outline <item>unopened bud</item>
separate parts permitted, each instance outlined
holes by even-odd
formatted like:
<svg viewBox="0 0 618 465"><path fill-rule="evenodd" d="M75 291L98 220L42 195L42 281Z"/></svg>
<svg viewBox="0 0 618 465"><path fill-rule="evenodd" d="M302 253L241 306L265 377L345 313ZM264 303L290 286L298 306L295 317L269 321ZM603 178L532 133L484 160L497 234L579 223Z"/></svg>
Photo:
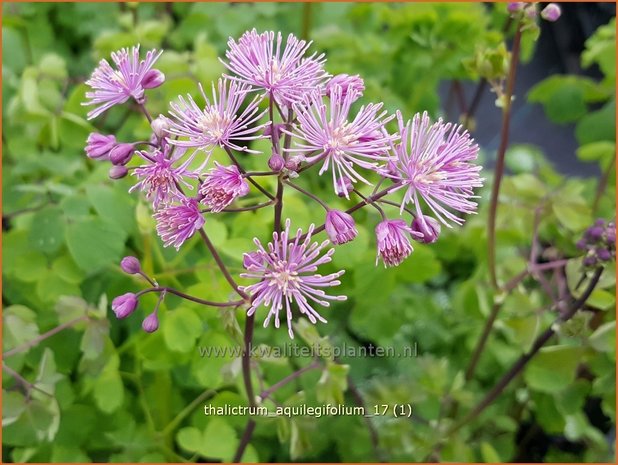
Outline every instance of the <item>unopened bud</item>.
<svg viewBox="0 0 618 465"><path fill-rule="evenodd" d="M126 256L120 261L120 266L123 271L128 274L136 274L141 272L141 266L139 260L135 257L131 256Z"/></svg>
<svg viewBox="0 0 618 465"><path fill-rule="evenodd" d="M157 138L161 139L168 135L169 127L170 129L170 124L169 119L162 115L160 115L151 122L151 127L153 131Z"/></svg>
<svg viewBox="0 0 618 465"><path fill-rule="evenodd" d="M120 179L125 177L128 173L128 169L124 166L112 166L110 169L108 174L111 179Z"/></svg>
<svg viewBox="0 0 618 465"><path fill-rule="evenodd" d="M413 221L411 225L412 230L420 234L419 236L413 236L417 241L425 243L432 243L437 241L441 231L441 226L439 222L431 217L418 215Z"/></svg>
<svg viewBox="0 0 618 465"><path fill-rule="evenodd" d="M156 311L150 314L143 320L142 325L143 330L148 333L152 333L158 330L159 326L159 322L158 317Z"/></svg>
<svg viewBox="0 0 618 465"><path fill-rule="evenodd" d="M156 69L152 69L146 72L141 82L141 86L145 89L150 89L158 87L165 82L165 75L160 71Z"/></svg>
<svg viewBox="0 0 618 465"><path fill-rule="evenodd" d="M549 3L541 12L541 17L546 20L551 22L555 22L560 18L561 14L561 9L558 4L553 3Z"/></svg>
<svg viewBox="0 0 618 465"><path fill-rule="evenodd" d="M133 144L127 143L122 143L117 145L111 150L110 155L110 161L115 165L126 165L131 159L133 155L134 149Z"/></svg>
<svg viewBox="0 0 618 465"><path fill-rule="evenodd" d="M285 160L281 155L275 153L269 158L268 163L268 165L271 170L275 172L277 172L281 171L284 167L286 165Z"/></svg>

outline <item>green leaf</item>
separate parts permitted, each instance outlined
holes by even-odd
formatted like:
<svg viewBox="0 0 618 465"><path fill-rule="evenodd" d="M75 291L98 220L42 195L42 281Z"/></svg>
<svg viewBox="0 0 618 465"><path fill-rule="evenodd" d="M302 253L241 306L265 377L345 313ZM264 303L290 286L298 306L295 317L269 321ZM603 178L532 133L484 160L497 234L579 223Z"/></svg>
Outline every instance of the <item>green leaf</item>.
<svg viewBox="0 0 618 465"><path fill-rule="evenodd" d="M498 453L490 443L484 441L481 444L481 454L484 462L489 463L501 463L502 461Z"/></svg>
<svg viewBox="0 0 618 465"><path fill-rule="evenodd" d="M33 224L36 226L31 229L30 236L30 241L34 249L50 254L56 252L62 245L64 241L64 223L62 219L62 210L58 207L50 207L39 211L34 215Z"/></svg>
<svg viewBox="0 0 618 465"><path fill-rule="evenodd" d="M616 299L614 293L609 292L605 290L597 288L591 294L586 303L588 305L601 310L608 310L615 306Z"/></svg>
<svg viewBox="0 0 618 465"><path fill-rule="evenodd" d="M238 442L235 430L222 418L212 418L209 422L203 433L203 438L200 450L204 457L217 458L225 462L230 462L236 450Z"/></svg>
<svg viewBox="0 0 618 465"><path fill-rule="evenodd" d="M97 271L110 264L119 262L124 250L124 244L126 237L126 233L114 224L110 223L98 218L89 218L71 224L67 227L66 238L68 247L71 255L79 267L85 271L92 272Z"/></svg>
<svg viewBox="0 0 618 465"><path fill-rule="evenodd" d="M202 322L198 315L190 308L182 306L166 314L166 317L162 324L164 340L168 348L176 352L188 352L195 348L196 339L202 334L203 330Z"/></svg>
<svg viewBox="0 0 618 465"><path fill-rule="evenodd" d="M579 159L588 162L597 161L599 162L612 159L616 153L616 144L611 141L599 141L589 143L578 148L576 152Z"/></svg>
<svg viewBox="0 0 618 465"><path fill-rule="evenodd" d="M316 395L318 402L321 402L325 404L344 404L344 393L347 389L347 377L349 370L349 366L333 363L328 363L325 369L323 370L322 375L316 387Z"/></svg>
<svg viewBox="0 0 618 465"><path fill-rule="evenodd" d="M575 371L584 349L580 347L564 346L558 346L546 347L540 350L527 366L524 373L524 378L527 384L532 388L539 391L549 393L563 391L575 378Z"/></svg>
<svg viewBox="0 0 618 465"><path fill-rule="evenodd" d="M21 305L13 305L4 309L3 314L3 348L6 350L17 347L34 339L40 334L36 322L36 315L33 311L26 307Z"/></svg>
<svg viewBox="0 0 618 465"><path fill-rule="evenodd" d="M118 372L107 368L96 380L94 386L94 398L97 406L103 413L112 413L122 406L124 399L124 387L120 376Z"/></svg>
<svg viewBox="0 0 618 465"><path fill-rule="evenodd" d="M602 352L615 352L616 344L616 321L610 321L598 327L590 337L589 340L590 345L595 349Z"/></svg>
<svg viewBox="0 0 618 465"><path fill-rule="evenodd" d="M102 219L112 224L117 224L125 233L130 234L136 230L136 223L134 202L127 193L119 190L118 188L114 189L108 186L96 185L89 185L86 189L87 196L95 209Z"/></svg>

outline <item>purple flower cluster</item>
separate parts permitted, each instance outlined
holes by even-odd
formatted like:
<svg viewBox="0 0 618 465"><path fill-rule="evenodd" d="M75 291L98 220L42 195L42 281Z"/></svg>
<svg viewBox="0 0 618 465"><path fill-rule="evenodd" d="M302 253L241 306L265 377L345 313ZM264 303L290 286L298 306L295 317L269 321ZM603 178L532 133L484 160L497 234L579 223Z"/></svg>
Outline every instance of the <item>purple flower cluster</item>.
<svg viewBox="0 0 618 465"><path fill-rule="evenodd" d="M133 100L151 123L152 135L148 141L119 142L114 135L91 134L87 141L86 155L93 160L111 162L110 177L115 180L131 174L137 180L129 192L140 191L151 202L157 231L165 246L179 248L198 232L207 241L208 215L255 210L271 206L280 209L284 187L293 187L325 208L324 224L290 236L290 219L285 220L285 229L276 224L273 240L266 245L255 238L257 250L245 253L243 263L246 272L239 276L257 282L234 288L247 304L249 316L263 306L269 309L264 324L279 326L283 310L291 338L295 311L314 322L325 320L314 307L328 307L331 301L345 300L345 296L329 296L323 288L339 285L343 270L324 275L317 273L319 267L330 262L335 249L324 251L328 244L339 246L354 241L359 234L352 214L363 206L373 206L382 216L375 228L377 259L389 267L400 265L413 251L412 241L428 244L438 241L443 226L463 225L466 215L476 213L475 190L483 185L476 163L479 147L462 127L440 120L432 121L426 112L405 120L400 112L389 114L380 103L360 103L365 87L361 76L344 74L330 76L325 70L325 56L309 52L310 42L273 32L258 33L255 29L244 34L238 40L230 39L223 61L228 73L211 86L210 96L198 85L203 101L187 94L170 103L168 114L152 119L146 108L146 91L163 83L164 75L153 67L162 52L152 50L141 60L138 46L111 54L116 69L103 59L88 82L87 105L97 105L88 115L92 119L111 107ZM334 196L350 201L356 196L361 201L346 211L330 208L327 202L294 183L314 173L329 176ZM261 156L263 171L249 172L240 163L248 155L260 156L254 142L266 138L272 146L270 153ZM112 308L120 319L137 308L136 294L126 294L115 299ZM279 189L272 193L256 180L256 176L271 176ZM142 274L138 263L124 259L122 267L127 273ZM155 312L144 321L145 331L157 330L158 320ZM215 150L229 157L229 163L212 162ZM329 240L312 243L312 236L324 230ZM375 187L367 196L359 191L368 185Z"/></svg>
<svg viewBox="0 0 618 465"><path fill-rule="evenodd" d="M593 267L603 263L616 259L616 225L614 221L606 221L602 219L597 219L594 224L585 231L583 237L576 244L579 249L585 252L583 260L584 266Z"/></svg>

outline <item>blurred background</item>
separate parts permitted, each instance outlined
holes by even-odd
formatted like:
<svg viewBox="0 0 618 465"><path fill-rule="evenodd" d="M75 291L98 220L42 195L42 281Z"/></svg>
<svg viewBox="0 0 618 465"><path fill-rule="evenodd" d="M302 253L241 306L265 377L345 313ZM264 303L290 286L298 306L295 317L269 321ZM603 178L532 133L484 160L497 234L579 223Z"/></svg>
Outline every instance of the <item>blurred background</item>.
<svg viewBox="0 0 618 465"><path fill-rule="evenodd" d="M388 112L400 109L407 118L420 111L467 125L480 145L486 185L479 193L480 214L469 219L465 227L444 231L436 245L415 245L415 252L401 267L386 270L375 266L374 211L358 213L359 238L337 249L332 267L348 269L341 289L351 299L328 310L329 323L300 338L325 337L337 346L415 348L415 357L342 357L347 368L338 373L310 372L276 393L281 405L352 402L360 394L367 405L413 404L413 418L374 417L370 421L357 417L260 419L244 461L458 461L589 462L613 461L615 429L615 273L609 268L584 313L551 340L551 344L484 414L441 445L440 441L458 413L471 409L557 315L549 295L533 280L525 281L507 299L472 380L463 377L495 296L487 286L487 207L502 115L487 75L497 84L503 79L513 33L505 4L459 3L325 3L2 3L3 215L3 462L196 462L232 460L246 421L243 417L206 417L203 405L247 405L237 359L200 357L199 347L236 347L244 315L208 311L175 298L166 299L160 330L148 336L140 330L140 317L117 321L107 305L114 297L144 285L121 272L117 264L125 254L136 255L157 280L206 299L227 300L229 290L198 241L190 241L178 252L161 247L147 202L127 192L132 180L109 181L106 167L85 157L85 139L94 130L128 141L147 138L151 130L138 110L127 104L92 122L85 121L84 83L100 59L125 46L165 49L158 66L168 77L165 84L147 95L151 114L164 113L178 94L197 94L198 81L207 86L225 70L217 58L225 53L227 40L251 29L280 31L313 40L312 50L326 53L329 73L361 74L367 87L362 102L383 101ZM590 2L562 4L563 14L558 22L541 21L524 36L521 65L517 74L511 136L498 220L498 276L504 282L525 267L533 235L535 210L542 213L537 233L543 259L566 258L571 265L550 278L549 286L573 286L581 267L576 242L596 217L615 218L615 4ZM252 249L251 237L268 237L271 212L222 216L208 219L208 231L234 273L240 273L242 253ZM259 360L259 382L271 385L309 361L301 358ZM324 221L304 198L290 192L283 205L299 227ZM256 328L256 343L281 346L288 342L285 331ZM316 176L305 181L313 193L328 195L328 182ZM266 157L242 157L249 168L264 169ZM137 312L145 317L157 300L146 295ZM345 389L348 372L358 392ZM260 142L254 148L265 151L269 146Z"/></svg>

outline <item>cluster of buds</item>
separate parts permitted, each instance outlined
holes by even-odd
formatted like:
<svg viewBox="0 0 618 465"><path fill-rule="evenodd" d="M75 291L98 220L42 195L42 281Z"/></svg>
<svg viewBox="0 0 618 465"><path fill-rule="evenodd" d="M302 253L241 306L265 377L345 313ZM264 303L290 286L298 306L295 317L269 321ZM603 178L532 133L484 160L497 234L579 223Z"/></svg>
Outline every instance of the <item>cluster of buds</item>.
<svg viewBox="0 0 618 465"><path fill-rule="evenodd" d="M407 121L400 112L389 115L381 103L369 103L356 108L365 88L361 76L343 74L332 76L325 71L325 56L307 52L311 44L296 37L253 30L245 33L238 41L230 38L224 64L229 71L213 84L209 95L199 86L205 105L198 105L191 95L181 96L169 105L169 113L152 120L145 106L144 90L163 83L164 76L152 68L161 53L152 49L141 62L138 47L111 55L119 70L115 72L104 59L87 83L93 90L86 105L98 105L88 116L95 117L113 106L133 99L151 123L152 134L149 140L119 143L113 135L90 134L85 151L91 159L108 160L113 164L110 176L115 179L131 174L137 179L130 191L141 191L152 204L157 231L164 244L178 249L198 231L207 242L208 215L247 212L267 207L280 208L284 188L293 188L324 208L324 224L291 234L291 219L276 223L272 240L267 246L255 239L257 250L244 254L242 277L257 280L256 284L234 287L248 305L250 316L262 305L270 309L264 325L272 319L278 328L280 313L284 311L291 337L292 304L313 323L325 320L313 307L346 297L326 295L325 288L339 285L343 270L324 276L316 273L319 266L330 261L335 249L324 250L329 243L336 246L355 240L359 233L352 214L362 207L372 206L382 217L375 228L377 251L376 264L381 261L388 267L400 265L413 251L412 241L428 244L438 241L442 226L463 225L465 215L476 213L475 189L481 187L480 166L475 164L479 147L460 125L431 120L427 113L417 114ZM331 208L327 202L295 183L312 174L331 178L333 195L351 202L354 196L360 201L344 211ZM251 145L258 139L270 140L272 148L263 163L264 171L249 172L240 164L238 154L261 156ZM125 294L114 301L113 309L120 319L133 312L137 304L137 294ZM223 149L229 157L229 165L209 161L214 148ZM276 193L270 192L256 180L271 175L279 185ZM266 200L250 206L234 207L235 200L244 197ZM156 311L143 322L147 331L158 326ZM330 240L312 243L312 237L324 230ZM388 218L385 207L397 206L398 217ZM375 186L367 196L359 190L362 185ZM136 269L127 260L122 270ZM391 121L396 131L386 129Z"/></svg>
<svg viewBox="0 0 618 465"><path fill-rule="evenodd" d="M538 11L538 4L535 2L509 2L507 5L507 10L515 17L521 16L530 20L535 20L539 14ZM549 3L540 11L540 17L545 20L551 22L557 21L560 17L562 12L560 6L555 3Z"/></svg>
<svg viewBox="0 0 618 465"><path fill-rule="evenodd" d="M128 292L113 299L111 307L115 315L119 320L127 317L134 313L138 306L139 298L143 293L136 293ZM142 270L139 260L135 257L131 256L127 256L122 259L120 263L120 267L125 273L133 275L140 275L150 283L155 284ZM143 320L142 325L143 330L149 333L155 332L159 328L158 309L164 295L162 292L162 296L159 300L154 310Z"/></svg>
<svg viewBox="0 0 618 465"><path fill-rule="evenodd" d="M583 265L587 267L594 267L606 262L616 259L616 224L612 221L608 222L602 219L597 219L594 224L585 231L583 237L577 243L577 248L585 252L583 261Z"/></svg>

